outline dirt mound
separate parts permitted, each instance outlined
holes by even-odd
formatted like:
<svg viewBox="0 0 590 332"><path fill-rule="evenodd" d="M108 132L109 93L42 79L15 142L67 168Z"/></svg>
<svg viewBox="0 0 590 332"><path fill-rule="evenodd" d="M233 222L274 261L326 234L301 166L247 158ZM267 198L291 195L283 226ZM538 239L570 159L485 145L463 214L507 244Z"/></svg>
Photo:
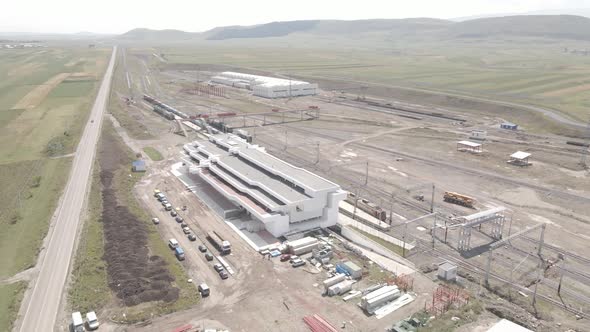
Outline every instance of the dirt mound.
<svg viewBox="0 0 590 332"><path fill-rule="evenodd" d="M115 191L112 187L114 176L114 171L124 163L124 155L116 141L108 134L104 137L101 152L101 182L103 186L102 195L103 203L102 220L104 224L105 252L103 258L106 262L109 279L109 287L126 306L133 306L144 302L159 301L171 302L177 300L179 296L179 289L173 286L174 277L170 273L162 257L150 255L148 247L148 234L147 225L130 212L128 208L119 204L117 200Z"/></svg>

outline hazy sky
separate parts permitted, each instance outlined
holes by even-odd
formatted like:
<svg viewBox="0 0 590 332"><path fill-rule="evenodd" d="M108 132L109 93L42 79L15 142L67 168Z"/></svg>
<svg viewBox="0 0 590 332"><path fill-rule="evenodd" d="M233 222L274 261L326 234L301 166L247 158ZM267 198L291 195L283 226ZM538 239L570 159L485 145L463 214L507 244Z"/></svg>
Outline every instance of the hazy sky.
<svg viewBox="0 0 590 332"><path fill-rule="evenodd" d="M121 33L137 27L144 27L156 29L179 29L189 31L203 31L217 26L234 25L247 25L277 21L304 19L349 19L427 17L450 18L483 14L528 12L532 11L590 7L590 0L361 0L271 0L122 0L6 0L0 13L0 31L39 32L73 32L86 31L106 33Z"/></svg>

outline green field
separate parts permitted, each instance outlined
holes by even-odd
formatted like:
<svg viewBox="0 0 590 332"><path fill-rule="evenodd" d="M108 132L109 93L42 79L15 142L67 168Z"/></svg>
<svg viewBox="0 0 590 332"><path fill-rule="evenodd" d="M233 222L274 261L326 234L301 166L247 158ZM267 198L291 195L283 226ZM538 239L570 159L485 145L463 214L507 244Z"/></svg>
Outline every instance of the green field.
<svg viewBox="0 0 590 332"><path fill-rule="evenodd" d="M0 210L0 280L10 277L34 265L43 239L47 233L50 220L69 174L72 158L69 154L74 151L88 116L98 85L97 77L102 77L110 53L109 49L91 49L70 47L26 50L0 50L0 105L0 140L5 143L0 144L0 195L4 208ZM0 314L5 322L10 322L7 303L18 307L21 293L7 289L21 286L17 283L4 286Z"/></svg>
<svg viewBox="0 0 590 332"><path fill-rule="evenodd" d="M13 323L16 318L19 308L19 306L27 286L27 282L17 282L9 285L0 285L0 331L9 331L12 329Z"/></svg>
<svg viewBox="0 0 590 332"><path fill-rule="evenodd" d="M152 147L146 147L142 150L154 161L159 161L163 160L163 156L162 155L159 151Z"/></svg>
<svg viewBox="0 0 590 332"><path fill-rule="evenodd" d="M566 42L527 39L508 41L488 41L484 40L422 43L418 41L401 41L388 44L381 40L371 44L367 40L355 47L348 44L330 48L313 43L298 44L296 38L285 38L285 48L259 39L248 41L250 47L239 41L227 41L222 44L204 44L200 47L182 46L156 48L156 52L165 54L168 63L158 63L161 68L171 68L179 64L202 64L201 68L206 68L206 64L220 64L266 71L283 75L291 75L309 79L330 78L360 82L355 85L359 87L364 82L411 88L544 106L558 110L576 119L586 121L590 119L590 57L563 53ZM351 93L359 93L357 88L346 90ZM343 83L343 88L353 85ZM365 92L371 95L371 87Z"/></svg>

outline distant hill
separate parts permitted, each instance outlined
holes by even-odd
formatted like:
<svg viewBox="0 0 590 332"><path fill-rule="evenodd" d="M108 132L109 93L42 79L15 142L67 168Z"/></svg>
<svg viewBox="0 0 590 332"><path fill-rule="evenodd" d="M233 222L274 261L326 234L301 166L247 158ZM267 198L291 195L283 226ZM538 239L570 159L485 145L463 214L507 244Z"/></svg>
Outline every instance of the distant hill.
<svg viewBox="0 0 590 332"><path fill-rule="evenodd" d="M332 34L341 35L388 31L386 32L414 33L429 30L438 29L452 23L453 22L437 19L420 18L416 19L379 19L347 21L337 20L318 20L275 22L249 27L240 27L220 28L214 33L208 32L208 40L216 40L242 38L259 38L284 36L298 32L305 32L311 34Z"/></svg>
<svg viewBox="0 0 590 332"><path fill-rule="evenodd" d="M309 30L315 27L320 21L316 20L308 20L304 21L275 22L248 27L233 27L221 28L213 33L209 32L208 40L218 40L238 38L260 38L285 36L292 33Z"/></svg>
<svg viewBox="0 0 590 332"><path fill-rule="evenodd" d="M194 39L199 38L200 33L194 33L177 30L170 29L164 30L155 30L144 28L138 28L129 31L116 37L119 39L124 40L147 41L181 41Z"/></svg>
<svg viewBox="0 0 590 332"><path fill-rule="evenodd" d="M485 18L501 17L512 16L535 15L568 15L581 16L590 18L590 8L567 8L569 9L564 9L542 10L525 12L515 13L500 13L488 14L476 15L461 17L453 18L449 20L459 22L470 20Z"/></svg>
<svg viewBox="0 0 590 332"><path fill-rule="evenodd" d="M449 26L448 34L453 37L462 38L470 37L481 38L497 36L534 37L542 37L563 39L586 40L590 40L590 18L568 15L544 15L528 16L513 16L478 19L455 23Z"/></svg>
<svg viewBox="0 0 590 332"><path fill-rule="evenodd" d="M347 21L337 20L315 20L276 22L251 26L236 26L220 27L201 33L188 32L177 30L164 30L134 29L115 38L121 40L155 42L171 42L257 38L282 37L296 34L311 38L330 35L344 37L372 36L372 38L411 38L450 39L511 37L541 37L561 39L590 40L590 18L568 15L523 15L513 16L474 19L460 22L426 18L398 19L380 19Z"/></svg>

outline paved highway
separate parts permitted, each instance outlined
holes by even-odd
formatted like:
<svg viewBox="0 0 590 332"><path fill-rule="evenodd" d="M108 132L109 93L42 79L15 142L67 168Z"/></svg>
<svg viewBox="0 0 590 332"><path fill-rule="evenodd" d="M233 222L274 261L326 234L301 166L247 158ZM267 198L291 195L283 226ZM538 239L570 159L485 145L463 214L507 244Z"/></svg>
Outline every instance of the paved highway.
<svg viewBox="0 0 590 332"><path fill-rule="evenodd" d="M37 331L49 331L54 329L59 306L62 297L71 259L84 201L89 184L89 180L101 127L104 112L110 92L110 88L117 49L115 47L92 109L89 120L82 135L75 154L69 179L59 205L56 210L54 226L47 244L44 258L38 265L39 274L35 282L22 322L20 330L24 332Z"/></svg>

